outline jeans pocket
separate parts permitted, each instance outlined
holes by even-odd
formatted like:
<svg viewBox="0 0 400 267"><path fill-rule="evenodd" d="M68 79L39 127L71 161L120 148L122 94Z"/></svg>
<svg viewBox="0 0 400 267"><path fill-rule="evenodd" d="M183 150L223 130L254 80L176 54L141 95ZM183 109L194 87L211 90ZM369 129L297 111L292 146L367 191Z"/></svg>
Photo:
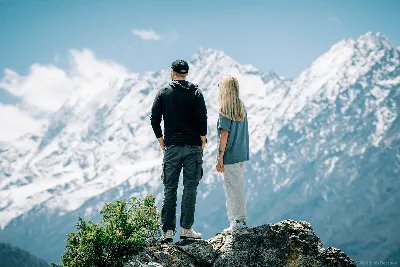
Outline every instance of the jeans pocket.
<svg viewBox="0 0 400 267"><path fill-rule="evenodd" d="M203 166L203 161L202 159L198 159L197 161L197 165L196 172L197 180L201 180L203 176L203 169L202 164Z"/></svg>
<svg viewBox="0 0 400 267"><path fill-rule="evenodd" d="M165 183L165 165L163 162L162 164L161 179L163 183L164 185Z"/></svg>
<svg viewBox="0 0 400 267"><path fill-rule="evenodd" d="M166 151L176 146L174 145L169 145L171 146L166 146L164 147L164 151Z"/></svg>

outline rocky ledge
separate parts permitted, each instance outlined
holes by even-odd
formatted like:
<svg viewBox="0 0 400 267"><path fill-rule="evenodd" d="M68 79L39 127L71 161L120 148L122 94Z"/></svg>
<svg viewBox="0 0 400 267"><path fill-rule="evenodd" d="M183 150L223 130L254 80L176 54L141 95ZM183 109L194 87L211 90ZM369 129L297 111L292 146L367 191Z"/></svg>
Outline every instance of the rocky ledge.
<svg viewBox="0 0 400 267"><path fill-rule="evenodd" d="M323 248L319 238L314 232L309 222L301 221L286 220L278 223L263 225L258 227L242 229L231 234L220 233L208 240L192 241L182 241L172 244L155 244L149 247L144 251L130 258L124 267L165 266L163 267L182 266L186 267L195 266L241 267L272 266L286 266L290 267L299 266L356 266L355 262L339 249L331 247Z"/></svg>

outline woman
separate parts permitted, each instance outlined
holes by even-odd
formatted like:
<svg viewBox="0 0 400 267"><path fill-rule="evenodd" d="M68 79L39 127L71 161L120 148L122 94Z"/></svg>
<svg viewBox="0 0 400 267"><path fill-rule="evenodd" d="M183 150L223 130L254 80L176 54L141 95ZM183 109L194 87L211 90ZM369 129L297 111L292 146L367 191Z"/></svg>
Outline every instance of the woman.
<svg viewBox="0 0 400 267"><path fill-rule="evenodd" d="M224 232L228 232L237 230L246 226L247 215L246 210L246 201L244 191L244 178L243 174L245 161L249 161L249 143L248 124L246 110L243 103L239 97L239 85L237 79L232 76L225 76L221 78L219 86L219 117L217 126L219 139L219 149L216 167L217 171L223 173L224 179L224 187L226 198L227 215L230 222L230 227L225 229Z"/></svg>

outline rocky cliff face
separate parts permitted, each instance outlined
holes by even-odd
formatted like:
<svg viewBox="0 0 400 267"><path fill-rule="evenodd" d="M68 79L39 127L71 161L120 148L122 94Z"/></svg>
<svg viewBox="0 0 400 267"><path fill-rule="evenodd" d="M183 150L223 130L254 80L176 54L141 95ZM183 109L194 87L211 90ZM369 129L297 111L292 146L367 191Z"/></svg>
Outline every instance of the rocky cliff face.
<svg viewBox="0 0 400 267"><path fill-rule="evenodd" d="M323 248L319 238L314 232L309 222L301 221L286 220L275 224L263 225L258 227L243 229L229 234L221 233L208 240L194 241L181 241L174 244L157 244L150 247L140 254L133 256L124 267L163 266L183 266L187 267L196 266L213 267L229 267L238 266L242 267L273 266L286 266L290 267L299 266L311 266L315 267L330 266L356 266L355 262L348 257L344 252L339 249L331 247Z"/></svg>

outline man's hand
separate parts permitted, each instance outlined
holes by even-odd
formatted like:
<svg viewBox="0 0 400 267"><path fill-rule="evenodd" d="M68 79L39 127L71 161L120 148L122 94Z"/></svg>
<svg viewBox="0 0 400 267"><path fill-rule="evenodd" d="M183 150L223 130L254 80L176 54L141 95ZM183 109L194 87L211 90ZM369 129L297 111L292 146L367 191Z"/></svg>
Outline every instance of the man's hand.
<svg viewBox="0 0 400 267"><path fill-rule="evenodd" d="M161 138L158 138L158 141L160 146L162 150L163 151L164 151L165 145L164 146L164 141L163 137L159 137Z"/></svg>

